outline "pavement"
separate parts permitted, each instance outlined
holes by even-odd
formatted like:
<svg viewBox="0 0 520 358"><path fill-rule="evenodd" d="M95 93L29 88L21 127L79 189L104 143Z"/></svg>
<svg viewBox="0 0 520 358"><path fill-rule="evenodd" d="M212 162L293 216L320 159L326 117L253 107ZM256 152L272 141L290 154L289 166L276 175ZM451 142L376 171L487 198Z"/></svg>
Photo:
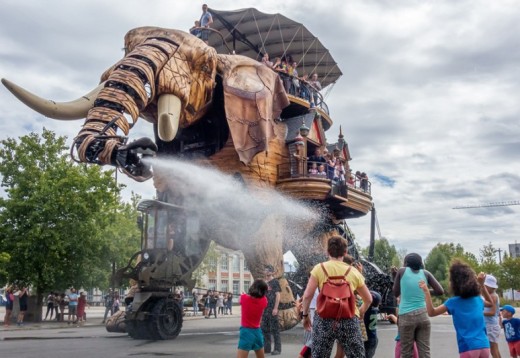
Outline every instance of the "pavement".
<svg viewBox="0 0 520 358"><path fill-rule="evenodd" d="M0 320L2 321L2 325L0 325L0 332L5 331L18 330L22 331L25 330L48 329L60 329L70 327L74 327L105 326L103 319L106 307L96 306L87 307L85 311L87 318L86 322L80 322L75 324L67 322L67 315L65 315L65 322L59 322L54 319L44 320L46 309L46 307L43 307L42 322L26 322L21 326L17 326L15 322L13 322L7 327L3 325L3 321L5 314L5 306L0 306ZM204 316L199 312L197 316L194 316L190 310L184 315L184 321L199 320L204 320ZM233 311L237 312L232 315L219 315L217 319L235 318L240 316L240 307Z"/></svg>

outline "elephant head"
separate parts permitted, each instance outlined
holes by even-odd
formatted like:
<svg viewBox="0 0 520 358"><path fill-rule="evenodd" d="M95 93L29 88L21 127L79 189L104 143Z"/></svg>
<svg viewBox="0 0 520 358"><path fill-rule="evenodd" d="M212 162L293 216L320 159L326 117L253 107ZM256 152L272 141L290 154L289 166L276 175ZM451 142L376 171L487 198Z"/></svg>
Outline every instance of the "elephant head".
<svg viewBox="0 0 520 358"><path fill-rule="evenodd" d="M267 143L272 134L272 123L289 103L278 76L270 69L251 59L241 56L217 55L215 50L196 37L182 31L152 27L141 27L129 31L125 37L125 57L108 69L101 77L101 84L94 90L77 100L65 103L44 100L4 79L2 83L19 99L27 105L42 114L55 119L75 119L86 118L84 125L74 140L74 149L78 152L72 157L81 162L115 165L137 181L144 181L152 176L149 166L142 161L143 156L154 155L158 148L152 140L144 138L127 144L127 135L139 116L155 125L158 140L166 143L174 141L179 129L190 127L206 115L213 102L217 72L222 79L226 118L240 159L246 163L258 152L266 149ZM125 113L132 119L127 120ZM119 129L124 135L118 134Z"/></svg>

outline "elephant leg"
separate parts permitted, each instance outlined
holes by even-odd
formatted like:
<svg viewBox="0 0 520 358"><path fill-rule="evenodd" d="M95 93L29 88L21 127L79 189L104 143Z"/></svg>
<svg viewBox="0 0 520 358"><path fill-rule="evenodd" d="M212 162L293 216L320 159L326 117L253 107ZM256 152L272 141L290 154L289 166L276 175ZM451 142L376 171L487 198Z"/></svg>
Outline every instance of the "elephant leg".
<svg viewBox="0 0 520 358"><path fill-rule="evenodd" d="M243 251L249 268L254 278L263 278L266 264L274 267L275 271L275 278L277 278L280 284L281 291L278 318L278 323L280 330L286 330L295 326L300 320L294 296L287 280L284 276L283 251L284 230L285 222L282 217L271 215L263 222L259 231L253 235L252 243Z"/></svg>
<svg viewBox="0 0 520 358"><path fill-rule="evenodd" d="M244 255L251 273L254 278L264 278L265 265L271 265L275 270L275 277L279 277L283 275L284 270L283 265L283 218L272 215L265 219L257 232L252 234L252 238L244 238L244 242L251 242L248 246L243 249Z"/></svg>

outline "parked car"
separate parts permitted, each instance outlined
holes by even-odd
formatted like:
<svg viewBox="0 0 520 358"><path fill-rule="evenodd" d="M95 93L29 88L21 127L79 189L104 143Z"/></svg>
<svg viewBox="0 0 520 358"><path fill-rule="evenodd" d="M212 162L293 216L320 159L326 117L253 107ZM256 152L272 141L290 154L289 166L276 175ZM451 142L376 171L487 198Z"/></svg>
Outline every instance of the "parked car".
<svg viewBox="0 0 520 358"><path fill-rule="evenodd" d="M6 302L6 298L4 294L0 294L0 306L5 306L7 301Z"/></svg>

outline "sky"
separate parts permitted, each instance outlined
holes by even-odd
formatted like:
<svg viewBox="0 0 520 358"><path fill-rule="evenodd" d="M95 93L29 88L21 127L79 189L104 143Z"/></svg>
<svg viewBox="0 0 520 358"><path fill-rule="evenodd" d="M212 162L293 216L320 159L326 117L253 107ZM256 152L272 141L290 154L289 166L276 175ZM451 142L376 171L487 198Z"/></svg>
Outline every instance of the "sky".
<svg viewBox="0 0 520 358"><path fill-rule="evenodd" d="M326 97L334 124L326 134L329 142L335 142L341 125L353 159L350 164L353 170L365 171L369 175L381 235L398 248L425 255L439 242L460 244L468 251L478 255L480 247L491 242L496 248L507 249L507 244L520 240L520 206L452 210L455 206L481 203L520 200L520 102L517 97L520 92L520 8L516 1L447 0L427 1L378 1L360 0L336 1L278 0L256 1L242 0L239 8L254 7L265 13L280 13L304 25L321 40L338 63L343 75ZM77 98L96 86L102 73L123 56L123 36L131 28L147 25L187 30L200 15L201 3L191 1L141 0L41 1L3 0L0 6L0 75L45 98L63 102ZM0 87L0 139L15 138L34 132L41 133L43 126L71 139L79 132L82 121L55 121L37 114L15 99L5 88ZM369 243L370 215L348 222L362 248ZM119 181L127 185L124 193L128 198L133 191L147 198L154 196L152 182L137 183L119 174ZM151 125L141 119L131 133L131 139L152 135ZM221 10L237 9L236 1L208 1L209 7Z"/></svg>

